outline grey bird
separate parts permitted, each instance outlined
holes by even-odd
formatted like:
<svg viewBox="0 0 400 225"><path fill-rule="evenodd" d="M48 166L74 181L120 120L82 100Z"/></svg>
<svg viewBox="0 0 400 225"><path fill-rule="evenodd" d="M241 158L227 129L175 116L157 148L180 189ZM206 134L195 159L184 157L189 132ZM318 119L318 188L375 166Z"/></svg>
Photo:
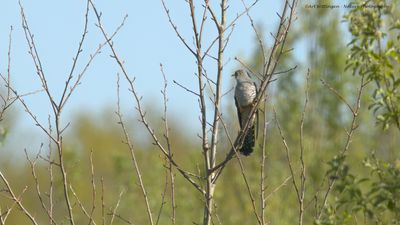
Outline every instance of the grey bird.
<svg viewBox="0 0 400 225"><path fill-rule="evenodd" d="M256 85L252 80L248 73L243 70L237 70L233 75L235 78L237 83L236 84L234 97L238 115L241 130L242 128L243 130L249 118L251 109L257 94L257 89ZM251 118L249 122L249 128L245 136L243 144L239 150L243 155L247 156L251 154L255 145L255 127L256 119L255 121L256 113L254 113Z"/></svg>

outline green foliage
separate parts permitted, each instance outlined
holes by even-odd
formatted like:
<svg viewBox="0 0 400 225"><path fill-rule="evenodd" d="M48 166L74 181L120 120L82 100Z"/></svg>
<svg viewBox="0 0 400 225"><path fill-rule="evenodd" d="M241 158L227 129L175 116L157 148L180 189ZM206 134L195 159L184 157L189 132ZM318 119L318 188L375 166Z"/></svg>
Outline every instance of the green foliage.
<svg viewBox="0 0 400 225"><path fill-rule="evenodd" d="M329 178L337 180L334 190L335 197L333 201L325 210L325 215L323 219L315 223L318 224L330 225L337 224L353 224L359 221L365 221L365 224L390 224L395 225L400 223L400 161L396 160L393 164L380 160L373 154L363 161L363 165L369 176L363 177L357 174L351 173L349 165L344 164L338 157L330 162L331 171L339 171L338 176ZM341 165L339 169L337 165Z"/></svg>
<svg viewBox="0 0 400 225"><path fill-rule="evenodd" d="M354 75L358 74L375 83L375 88L372 94L373 101L370 107L376 115L377 121L381 123L386 130L392 124L396 126L400 129L400 74L399 76L400 51L398 47L400 43L400 29L399 10L397 6L397 0L388 2L383 0L370 0L366 1L355 1L358 6L349 11L345 18L349 23L349 30L353 37L351 42L349 43L350 51L347 62L347 69L351 70ZM370 5L375 7L366 7Z"/></svg>

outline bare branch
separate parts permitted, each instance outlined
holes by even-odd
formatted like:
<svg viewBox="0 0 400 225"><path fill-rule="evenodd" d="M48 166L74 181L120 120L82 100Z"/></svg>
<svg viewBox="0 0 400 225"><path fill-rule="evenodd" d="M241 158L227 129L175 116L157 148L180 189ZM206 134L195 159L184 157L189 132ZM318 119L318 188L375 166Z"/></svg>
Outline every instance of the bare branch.
<svg viewBox="0 0 400 225"><path fill-rule="evenodd" d="M28 156L26 149L24 150L25 154L27 161L28 161L31 168L31 172L36 186L36 193L40 203L44 211L45 211L51 222L52 223L57 224L57 222L55 221L51 212L47 207L44 202L40 189L40 185L36 172L35 166L41 152L43 145L42 143L40 147L40 148L34 160L31 160Z"/></svg>
<svg viewBox="0 0 400 225"><path fill-rule="evenodd" d="M266 224L265 219L266 198L265 195L265 174L266 154L267 138L268 132L267 134L268 128L268 119L267 114L268 116L267 109L267 98L265 98L264 103L264 125L263 134L262 147L262 151L260 171L260 194L261 214L261 223L262 225Z"/></svg>
<svg viewBox="0 0 400 225"><path fill-rule="evenodd" d="M301 165L300 186L300 193L298 201L299 201L299 225L303 225L304 209L304 205L305 191L306 185L305 187L306 177L306 168L304 158L304 123L306 112L307 107L309 99L309 88L310 70L308 69L306 80L305 100L303 110L301 115L300 128L300 159Z"/></svg>
<svg viewBox="0 0 400 225"><path fill-rule="evenodd" d="M116 214L118 208L123 194L124 194L124 191L121 191L119 195L119 197L115 207L114 208L112 212L112 216L111 218L110 225L112 225Z"/></svg>
<svg viewBox="0 0 400 225"><path fill-rule="evenodd" d="M139 113L141 122L144 124L147 130L153 139L153 140L165 156L168 156L168 153L161 143L159 142L159 138L155 135L154 131L150 126L147 120L140 101L141 99L137 93L134 84L134 79L132 80L128 74L122 61L119 57L115 49L113 44L110 40L101 22L101 18L100 14L97 10L93 2L90 0L91 5L95 13L98 23L98 28L99 28L112 52L112 57L116 62L120 68L125 78L129 85L131 93L132 93L136 102L137 107L136 108ZM169 158L169 159L175 167L183 176L187 180L199 191L202 193L204 192L200 186L190 177L190 173L180 168L177 163L172 159L174 158Z"/></svg>
<svg viewBox="0 0 400 225"><path fill-rule="evenodd" d="M169 22L174 30L176 34L181 41L190 52L194 55L196 55L195 51L189 46L178 30L178 29L174 22L173 22L168 9L164 0L161 0L161 1L163 5L164 10L166 13L168 17Z"/></svg>
<svg viewBox="0 0 400 225"><path fill-rule="evenodd" d="M87 218L91 221L92 221L93 224L96 225L96 224L93 219L89 213L85 208L83 204L80 200L73 188L71 184L69 187L73 195L78 203L79 206L82 211Z"/></svg>
<svg viewBox="0 0 400 225"><path fill-rule="evenodd" d="M167 88L168 84L167 79L161 63L160 66L160 70L162 74L164 82L164 87L162 92L163 96L164 108L164 124L165 134L164 136L167 144L168 154L168 159L171 159L173 154L172 153L171 145L169 135L169 129L167 110L168 112L168 101ZM168 168L171 190L171 199L172 215L171 219L172 225L176 225L176 212L175 191L175 184L172 164L171 160L168 160L169 163Z"/></svg>
<svg viewBox="0 0 400 225"><path fill-rule="evenodd" d="M347 132L347 136L345 144L343 148L339 153L339 157L345 157L346 154L350 146L351 141L354 133L358 126L357 124L358 114L361 107L361 97L366 84L368 84L364 82L364 77L361 77L358 91L356 100L354 104L354 107L350 107L350 108L353 113L352 120L350 126L349 132ZM335 179L331 179L329 182L328 186L323 198L321 208L320 206L319 212L317 208L316 220L317 219L318 221L321 217L325 208L327 203L328 197L335 183ZM339 165L334 172L334 177L337 177L340 169ZM336 89L335 92L337 92Z"/></svg>
<svg viewBox="0 0 400 225"><path fill-rule="evenodd" d="M355 113L352 106L350 106L350 105L346 99L335 89L325 81L322 79L320 79L323 85L326 87L342 101L352 113L354 115Z"/></svg>
<svg viewBox="0 0 400 225"><path fill-rule="evenodd" d="M91 149L90 155L90 159L91 177L92 195L92 208L90 214L89 223L87 224L91 225L89 224L93 223L93 216L96 206L96 191L95 176L94 172L93 155L93 149Z"/></svg>
<svg viewBox="0 0 400 225"><path fill-rule="evenodd" d="M225 32L231 28L233 29L233 28L238 20L244 15L246 14L246 11L248 11L259 2L259 0L255 0L249 7L248 5L248 10L244 10L244 11L238 14L237 15L230 23L226 25L223 31L224 32ZM208 55L212 48L217 42L219 38L219 36L217 36L211 43L205 51L202 57L203 60L204 58L204 57ZM210 7L208 7L209 10L211 15L212 15L214 21L214 16L216 19L216 16L214 12L210 11Z"/></svg>
<svg viewBox="0 0 400 225"><path fill-rule="evenodd" d="M13 28L11 25L10 29L9 38L9 42L7 58L8 59L7 62L7 82L5 83L10 84L11 82L11 54L12 38L12 34ZM8 87L7 90L7 100L10 99L10 91Z"/></svg>
<svg viewBox="0 0 400 225"><path fill-rule="evenodd" d="M252 74L255 75L256 78L260 81L264 80L263 79L263 75L258 72L253 71L250 67L249 65L248 65L240 59L237 57L234 58L234 59L239 62L242 66Z"/></svg>
<svg viewBox="0 0 400 225"><path fill-rule="evenodd" d="M134 166L137 177L138 177L140 189L144 198L149 221L151 225L154 225L153 220L152 213L150 207L147 193L142 179L142 175L137 162L135 152L126 128L122 118L122 115L120 109L120 92L119 75L117 75L117 114L119 121L118 123L120 124L123 131L125 142L127 145L130 151L131 156L131 160Z"/></svg>
<svg viewBox="0 0 400 225"><path fill-rule="evenodd" d="M104 192L105 194L104 189L104 179L105 178L101 177L101 207L102 221L102 225L105 225L106 218L105 215L105 207Z"/></svg>
<svg viewBox="0 0 400 225"><path fill-rule="evenodd" d="M195 92L184 86L175 80L173 80L173 83L177 84L177 85L188 92L193 94L197 96L199 96L199 94Z"/></svg>
<svg viewBox="0 0 400 225"><path fill-rule="evenodd" d="M95 58L100 54L103 47L109 43L106 42L113 40L114 38L125 24L126 20L128 17L128 15L125 15L125 16L120 24L115 30L112 34L109 39L102 43L98 45L98 46L94 53L91 54L88 61L82 70L78 75L77 79L74 83L70 85L69 90L69 91L64 99L65 100L59 103L61 103L59 108L62 109L68 100L69 98L80 83L81 80L83 76L86 72L92 63Z"/></svg>
<svg viewBox="0 0 400 225"><path fill-rule="evenodd" d="M44 73L43 67L40 59L34 39L34 35L32 34L28 25L27 19L25 15L23 7L21 2L19 1L21 17L22 19L22 26L25 36L29 49L29 54L30 54L36 68L36 72L42 84L42 86L45 91L55 114L58 110L58 107L51 94L47 82L46 77Z"/></svg>
<svg viewBox="0 0 400 225"><path fill-rule="evenodd" d="M257 220L260 225L263 225L262 220L259 215L258 216L257 209L255 203L255 199L250 188L250 185L247 178L245 169L243 164L239 153L236 146L233 141L229 134L228 129L225 123L221 117L221 124L222 124L226 135L227 135L229 142L231 146L234 150L234 153L237 159L239 164L242 177L245 183L248 194L252 204L253 210L253 212ZM213 177L213 182L215 183L221 173L221 170L217 171L216 170L215 177Z"/></svg>
<svg viewBox="0 0 400 225"><path fill-rule="evenodd" d="M284 146L286 154L286 160L287 160L291 175L292 179L293 186L295 189L298 201L300 198L300 194L299 187L296 181L295 177L295 173L293 167L293 165L291 159L290 150L285 137L282 130L276 114L275 108L273 108L275 120L279 131L280 137L281 135L282 142Z"/></svg>
<svg viewBox="0 0 400 225"><path fill-rule="evenodd" d="M82 37L79 43L78 49L74 58L73 59L72 68L71 66L70 72L63 91L59 104L58 103L59 106L64 105L63 103L65 96L67 90L70 82L73 76L73 74L81 52L82 52L83 44L84 41L87 33L88 33L87 28L88 30L88 21L89 5L89 1L87 0L86 7L85 19L83 33L82 32ZM79 79L80 78L78 78L77 83Z"/></svg>
<svg viewBox="0 0 400 225"><path fill-rule="evenodd" d="M51 218L53 218L54 214L54 205L53 200L54 182L53 169L52 156L52 143L53 143L51 138L49 138L48 143L48 150L49 152L47 156L48 166L49 180L49 212L51 219L50 217L50 225L54 224L53 223L53 221ZM48 119L48 120L49 128L48 126L49 134L52 135L52 133L51 118L49 114Z"/></svg>
<svg viewBox="0 0 400 225"><path fill-rule="evenodd" d="M280 38L276 40L272 49L263 75L264 79L262 81L252 108L249 114L248 120L243 128L237 137L235 142L235 146L241 146L245 135L250 126L251 117L255 114L269 84L273 81L271 76L274 72L281 56L283 52L283 47L284 47L288 32L291 24L294 19L297 2L296 0L292 0L290 7L287 0L282 11L282 15L286 15L288 8L290 8L289 15L287 20L282 16L277 32L279 34ZM234 152L234 148L231 149L223 160L210 170L214 171L218 170L218 173L221 173L226 164L232 159L235 154ZM273 56L277 54L274 58ZM288 23L285 25L283 24Z"/></svg>
<svg viewBox="0 0 400 225"><path fill-rule="evenodd" d="M269 198L277 192L284 186L286 185L288 181L292 179L292 176L288 176L285 180L270 193L265 197L265 200L269 199Z"/></svg>
<svg viewBox="0 0 400 225"><path fill-rule="evenodd" d="M258 31L254 24L254 22L250 14L249 9L249 8L244 1L245 0L241 0L242 3L245 9L246 14L250 22L252 28L255 34L259 44L260 49L261 47L262 58L264 61L265 63L266 58L265 53L265 49L261 34ZM265 67L265 64L264 65Z"/></svg>
<svg viewBox="0 0 400 225"><path fill-rule="evenodd" d="M37 225L39 225L38 224L35 219L32 215L24 206L21 201L21 196L17 197L14 193L9 183L1 171L0 172L0 177L3 182L6 186L7 190L10 195L12 199L18 206L24 214L25 215L28 217L32 224ZM27 188L26 186L22 192L23 194L27 189Z"/></svg>

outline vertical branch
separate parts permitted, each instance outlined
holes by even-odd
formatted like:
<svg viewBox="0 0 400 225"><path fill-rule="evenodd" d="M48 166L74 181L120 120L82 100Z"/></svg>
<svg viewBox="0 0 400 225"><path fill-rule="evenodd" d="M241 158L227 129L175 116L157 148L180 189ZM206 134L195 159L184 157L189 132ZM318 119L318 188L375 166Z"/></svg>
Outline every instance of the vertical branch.
<svg viewBox="0 0 400 225"><path fill-rule="evenodd" d="M241 158L233 141L229 134L228 129L221 117L221 123L228 138L229 142L231 146L234 150L234 153L238 161L240 168L241 174L245 184L248 194L249 198L250 198L253 209L253 212L257 220L259 225L263 225L260 217L258 214L256 206L255 199L251 190L250 185L247 178L245 169ZM213 182L216 182L218 178L221 173L216 173L216 177L214 178Z"/></svg>
<svg viewBox="0 0 400 225"><path fill-rule="evenodd" d="M46 213L48 217L50 220L51 224L57 224L53 217L53 216L50 210L48 209L42 196L42 194L40 190L40 184L36 171L36 164L40 156L43 145L43 143L40 147L39 151L33 160L30 159L28 155L27 151L25 148L25 153L26 159L30 165L31 173L35 183L36 190L35 190L41 206Z"/></svg>
<svg viewBox="0 0 400 225"><path fill-rule="evenodd" d="M47 81L35 42L34 37L29 27L27 19L21 2L19 2L22 22L22 26L29 49L29 53L36 68L36 73L38 76L52 108L54 119L53 123L55 124L54 135L50 132L41 124L33 113L29 109L22 98L18 95L16 91L10 88L16 96L16 99L20 100L27 112L37 124L55 144L58 155L58 163L62 180L63 192L65 202L67 206L69 221L70 225L75 225L74 217L70 195L69 180L68 178L65 164L63 142L63 133L70 123L63 127L61 120L62 111L68 99L72 94L80 82L81 79L93 61L93 59L101 52L101 48L107 43L100 44L93 55L91 55L88 61L74 83L71 84L74 72L76 69L80 55L83 50L83 46L88 28L89 0L86 1L86 9L84 17L85 20L81 39L78 46L73 62L60 99L56 102L49 88ZM49 168L51 180L50 189L51 196L50 197L50 213L52 216L53 210L52 193L53 195L52 166L50 162ZM121 26L117 28L111 38L117 33ZM49 161L52 162L51 153L49 153Z"/></svg>
<svg viewBox="0 0 400 225"><path fill-rule="evenodd" d="M9 37L9 41L7 57L7 84L11 84L11 54L12 38L12 34L13 28L11 25L10 30ZM5 99L9 100L10 98L10 88L7 88L7 98Z"/></svg>
<svg viewBox="0 0 400 225"><path fill-rule="evenodd" d="M68 88L73 77L74 72L79 58L80 54L83 50L82 50L86 35L88 32L88 22L89 4L89 0L87 0L86 5L85 19L84 26L81 39L79 43L78 49L74 58L73 57L73 61L68 78L66 82L65 83L64 89L62 93L61 98L58 105L62 107L64 105L64 101L66 101L67 100L66 95ZM78 76L78 83L80 78Z"/></svg>
<svg viewBox="0 0 400 225"><path fill-rule="evenodd" d="M37 74L39 78L43 88L51 104L54 114L56 114L58 110L57 105L50 92L49 86L48 86L46 78L44 71L38 52L34 39L34 36L31 31L29 27L27 19L21 2L19 0L21 19L22 17L22 27L24 32L25 38L29 48L29 53L35 66L36 70L36 74Z"/></svg>
<svg viewBox="0 0 400 225"><path fill-rule="evenodd" d="M284 7L280 16L280 23L277 30L275 37L275 41L272 48L265 70L263 74L263 78L252 108L249 114L249 118L245 124L237 137L235 141L235 148L231 148L225 159L212 168L212 171L217 171L217 178L227 164L235 155L235 151L234 149L241 145L244 140L245 135L250 126L251 118L256 112L269 84L272 82L272 78L275 70L282 54L284 53L284 48L288 33L292 23L295 18L296 8L297 4L297 0L292 0L290 4L288 0L285 3Z"/></svg>
<svg viewBox="0 0 400 225"><path fill-rule="evenodd" d="M54 209L53 198L54 182L53 171L52 152L52 139L50 138L49 137L48 150L49 151L47 156L48 164L48 170L50 183L49 186L49 203L50 225L54 224L53 223L53 217ZM50 114L48 117L49 128L48 128L50 136L51 135L52 135L51 116L50 118Z"/></svg>
<svg viewBox="0 0 400 225"><path fill-rule="evenodd" d="M60 170L62 177L62 182L64 190L64 197L67 205L69 217L69 221L71 225L75 225L74 219L74 215L72 211L72 206L69 195L69 191L68 184L69 182L67 176L67 172L65 166L64 154L63 143L62 130L63 130L60 125L60 120L61 114L60 116L60 111L55 111L55 115L56 139L56 144L58 151L59 162L60 166Z"/></svg>
<svg viewBox="0 0 400 225"><path fill-rule="evenodd" d="M161 194L161 205L157 215L155 225L158 225L159 223L162 212L162 211L164 208L164 206L166 203L165 199L167 191L168 185L168 181L170 180L169 171L169 166L167 165L169 161L167 157L165 157L165 169L166 167L165 176L165 182L164 186L163 191ZM174 222L173 217L171 217L171 222Z"/></svg>
<svg viewBox="0 0 400 225"><path fill-rule="evenodd" d="M348 150L350 146L354 132L358 127L357 121L359 113L361 106L361 98L363 90L368 83L363 80L366 79L362 76L360 80L360 84L354 106L351 106L344 98L340 93L324 81L322 80L323 85L327 87L331 91L348 107L352 114L352 119L349 131L346 131L347 135L346 141L344 146L342 150L341 150L339 154L339 158L345 157ZM321 207L317 213L316 218L319 221L327 204L329 194L331 192L336 180L334 179L330 179L328 185L328 186L323 198ZM336 177L338 176L341 165L339 165L333 173L332 177Z"/></svg>
<svg viewBox="0 0 400 225"><path fill-rule="evenodd" d="M254 21L251 16L249 10L251 9L245 4L244 0L241 0L242 3L245 9L246 14L250 22L252 28L256 36L259 46L261 50L262 58L264 63L263 64L263 71L265 71L266 62L265 49L264 44L262 39L262 35L258 31L255 26L254 23Z"/></svg>
<svg viewBox="0 0 400 225"><path fill-rule="evenodd" d="M301 164L300 185L300 195L298 200L299 202L299 225L303 225L304 209L304 204L305 190L306 174L305 176L306 171L306 167L304 159L304 123L306 111L309 99L309 86L310 70L308 69L306 80L305 100L303 109L301 117L300 128L300 160Z"/></svg>
<svg viewBox="0 0 400 225"><path fill-rule="evenodd" d="M218 31L218 47L217 70L216 92L214 102L214 113L211 138L211 146L209 149L208 146L206 127L206 112L204 100L203 84L202 75L203 71L201 45L203 28L205 20L206 10L210 7L207 0L203 16L203 18L199 34L197 29L195 11L193 0L189 0L191 16L196 43L196 53L198 73L201 108L203 139L203 148L205 160L206 179L206 190L203 225L207 225L211 224L213 202L213 198L215 187L215 183L213 183L214 176L214 172L210 171L215 165L215 158L217 150L218 130L220 117L219 112L220 112L221 86L223 67L224 37L226 14L226 0L221 0L220 6L221 8L221 19L219 23L214 16L214 21Z"/></svg>
<svg viewBox="0 0 400 225"><path fill-rule="evenodd" d="M221 88L222 84L221 84L223 72L224 48L225 43L224 34L226 22L226 12L227 8L226 4L226 0L221 0L221 19L219 23L215 22L218 32L218 45L217 68L217 72L216 91L214 105L215 109L214 110L214 117L212 129L211 152L212 152L210 162L211 167L207 169L209 169L215 166L215 157L217 149L218 134L219 128L220 114Z"/></svg>
<svg viewBox="0 0 400 225"><path fill-rule="evenodd" d="M101 209L102 221L102 225L105 225L106 224L105 209L104 191L104 179L102 175L101 180Z"/></svg>
<svg viewBox="0 0 400 225"><path fill-rule="evenodd" d="M291 159L290 151L289 147L287 143L278 119L277 116L275 109L273 107L274 115L277 127L278 128L281 139L284 146L285 151L286 155L286 159L289 167L293 186L296 192L296 196L298 200L299 202L300 200L300 193L298 184L296 180L295 173L293 167L293 165Z"/></svg>
<svg viewBox="0 0 400 225"><path fill-rule="evenodd" d="M260 195L261 217L261 221L262 225L266 224L265 219L265 212L266 204L265 189L266 191L265 182L266 177L265 173L266 155L267 134L268 126L268 119L267 114L268 116L267 109L267 98L265 98L264 105L264 127L263 131L262 150L261 164L260 173Z"/></svg>
<svg viewBox="0 0 400 225"><path fill-rule="evenodd" d="M9 209L4 213L3 214L2 210L0 205L0 225L4 225L7 218L8 214L10 211L10 209Z"/></svg>
<svg viewBox="0 0 400 225"><path fill-rule="evenodd" d="M94 225L93 216L96 206L96 191L95 176L94 171L93 154L93 148L90 153L90 159L91 177L92 195L92 208L90 213L89 222L88 224L90 225L92 222Z"/></svg>
<svg viewBox="0 0 400 225"><path fill-rule="evenodd" d="M202 75L203 71L202 48L201 44L202 42L202 28L200 34L198 31L197 24L195 19L196 19L195 9L194 5L193 0L189 0L189 3L192 23L196 46L197 73L198 77L198 81L200 108L201 114L202 134L203 146L203 150L207 155L209 150L207 134L207 120L206 107L204 90L205 86ZM203 27L205 21L203 18L202 22L201 27ZM205 18L205 12L202 17ZM210 157L205 157L208 159ZM207 164L210 162L208 160Z"/></svg>
<svg viewBox="0 0 400 225"><path fill-rule="evenodd" d="M3 76L1 73L0 75L2 79L5 83L5 87L7 88L7 92L6 96L0 95L0 97L3 103L2 104L0 110L0 123L3 119L3 116L7 109L17 100L16 98L12 99L11 94L11 60L12 34L13 28L11 25L9 35L8 51L7 54L7 76Z"/></svg>
<svg viewBox="0 0 400 225"><path fill-rule="evenodd" d="M105 30L102 24L101 19L101 13L99 13L92 0L89 0L94 12L97 19L97 26L100 30L104 38L112 53L112 57L116 62L123 74L125 79L128 83L130 89L129 90L133 96L136 104L136 110L138 111L140 118L140 122L144 125L148 132L151 136L155 144L159 149L165 156L169 157L168 152L160 142L158 136L154 132L147 120L145 112L141 103L141 97L139 97L134 84L135 78L131 79L125 67L123 62L118 55L114 46L112 40L113 35L109 36ZM204 190L190 177L194 175L193 174L184 170L180 168L178 164L173 158L169 158L172 164L185 179L190 183L200 192L204 194ZM125 23L123 21L120 27ZM127 17L125 15L124 21Z"/></svg>
<svg viewBox="0 0 400 225"><path fill-rule="evenodd" d="M58 150L58 154L60 167L60 172L62 176L63 189L64 198L66 202L67 207L69 216L69 221L71 225L75 225L72 209L72 205L70 201L69 194L67 174L64 163L63 152L62 134L62 129L60 123L61 112L56 104L48 86L45 74L44 73L42 64L34 41L33 36L29 28L22 4L19 1L22 20L22 24L25 35L30 51L29 52L36 67L37 73L40 79L42 86L45 91L50 102L52 107L55 119L55 127L56 137L52 139L54 140ZM47 135L52 136L50 135L46 130ZM31 115L36 120L35 116ZM45 130L44 128L41 129Z"/></svg>
<svg viewBox="0 0 400 225"><path fill-rule="evenodd" d="M119 73L117 76L117 111L116 113L118 117L118 122L120 125L122 129L124 136L124 142L128 147L130 151L131 159L132 162L137 176L138 177L140 189L142 193L143 197L145 201L146 209L149 221L151 225L153 225L154 224L151 210L148 197L143 181L142 176L136 157L133 145L128 134L127 130L123 121L121 112L120 107L120 90L119 77Z"/></svg>
<svg viewBox="0 0 400 225"><path fill-rule="evenodd" d="M163 66L164 65L160 64L160 68L163 78L164 82L164 86L162 91L164 106L164 126L165 132L164 137L166 141L167 145L168 154L168 158L172 158L171 143L170 144L169 132L169 128L167 110L168 97L167 92L167 88L168 84L165 73L164 74ZM170 181L171 189L171 202L172 212L171 221L173 225L176 225L176 212L175 191L175 176L173 173L172 163L171 160L167 160L169 164L167 169L168 169Z"/></svg>
<svg viewBox="0 0 400 225"><path fill-rule="evenodd" d="M207 131L207 117L206 108L205 95L204 91L205 85L202 74L203 72L202 48L201 44L202 42L202 32L199 34L196 21L195 7L194 6L193 0L189 0L190 14L192 22L195 41L196 47L196 51L195 55L197 62L197 74L198 78L199 98L200 108L201 114L202 136L201 134L202 140L202 148L205 155L205 160L206 168L209 168L210 158L209 146L208 142ZM203 27L205 21L203 18L202 22L201 27ZM205 18L205 12L202 17Z"/></svg>
<svg viewBox="0 0 400 225"><path fill-rule="evenodd" d="M205 156L208 163L206 169L207 184L206 193L207 191L206 200L206 206L204 209L204 217L203 224L207 225L211 223L215 185L213 181L215 173L210 171L215 165L215 159L217 152L217 146L219 129L220 113L221 90L222 84L222 78L224 62L223 63L224 57L225 40L224 36L226 20L226 0L221 0L220 6L221 8L221 18L219 23L215 17L214 18L215 25L218 31L218 45L217 68L217 76L216 89L214 103L214 116L212 128L211 141L211 152L206 152ZM197 54L198 60L201 60L201 55ZM192 20L195 21L194 15L192 12ZM207 4L206 9L211 7ZM191 6L193 6L193 2L191 0ZM193 12L193 7L191 7L191 11ZM195 25L195 22L192 23Z"/></svg>

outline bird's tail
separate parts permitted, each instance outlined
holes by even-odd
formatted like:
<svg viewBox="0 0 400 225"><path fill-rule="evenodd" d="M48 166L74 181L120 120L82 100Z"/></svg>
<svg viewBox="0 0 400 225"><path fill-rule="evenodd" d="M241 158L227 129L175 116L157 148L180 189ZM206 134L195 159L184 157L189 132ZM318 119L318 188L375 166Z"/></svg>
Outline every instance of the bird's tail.
<svg viewBox="0 0 400 225"><path fill-rule="evenodd" d="M255 146L255 125L253 124L249 129L244 139L244 141L241 149L240 150L241 153L246 156L250 155L253 151L253 147Z"/></svg>

